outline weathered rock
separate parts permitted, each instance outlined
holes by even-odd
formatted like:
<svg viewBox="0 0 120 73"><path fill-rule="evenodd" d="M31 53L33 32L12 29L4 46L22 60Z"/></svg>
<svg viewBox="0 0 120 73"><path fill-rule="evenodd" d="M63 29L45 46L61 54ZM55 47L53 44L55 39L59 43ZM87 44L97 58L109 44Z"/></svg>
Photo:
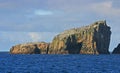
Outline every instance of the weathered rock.
<svg viewBox="0 0 120 73"><path fill-rule="evenodd" d="M109 52L108 50L109 46L111 33L110 28L111 27L107 26L106 21L100 21L96 22L88 26L79 28L75 28L70 30L67 30L62 33L61 33L56 36L55 37L50 45L50 48L48 53L51 54L108 54Z"/></svg>
<svg viewBox="0 0 120 73"><path fill-rule="evenodd" d="M31 43L21 44L13 46L10 50L10 53L15 54L44 54L48 53L48 50L49 44L44 42L39 42L41 43Z"/></svg>
<svg viewBox="0 0 120 73"><path fill-rule="evenodd" d="M112 54L120 54L120 44L118 44L118 46L113 50Z"/></svg>
<svg viewBox="0 0 120 73"><path fill-rule="evenodd" d="M49 43L41 42L37 44L37 47L40 49L41 53L39 54L48 54L49 48Z"/></svg>

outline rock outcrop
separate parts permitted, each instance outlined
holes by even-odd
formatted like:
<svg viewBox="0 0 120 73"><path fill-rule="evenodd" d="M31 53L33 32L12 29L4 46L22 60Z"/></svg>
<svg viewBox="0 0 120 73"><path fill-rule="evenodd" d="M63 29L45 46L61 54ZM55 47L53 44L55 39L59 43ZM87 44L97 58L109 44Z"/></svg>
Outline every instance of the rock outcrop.
<svg viewBox="0 0 120 73"><path fill-rule="evenodd" d="M120 54L120 44L118 44L118 46L113 50L112 54Z"/></svg>
<svg viewBox="0 0 120 73"><path fill-rule="evenodd" d="M54 38L49 48L50 48L48 53L51 54L109 54L108 48L109 48L111 33L110 28L111 27L107 26L106 21L100 21L96 22L88 26L79 28L75 28L70 30L67 30L61 33L54 37Z"/></svg>
<svg viewBox="0 0 120 73"><path fill-rule="evenodd" d="M53 41L50 43L41 42L39 43L33 43L21 44L14 46L10 49L10 53L15 54L109 54L108 48L109 48L111 33L110 28L111 27L107 26L106 21L99 21L97 22L96 22L92 24L85 27L70 29L71 30L67 30L61 33L54 37Z"/></svg>
<svg viewBox="0 0 120 73"><path fill-rule="evenodd" d="M16 45L14 46L10 49L10 53L15 54L47 54L48 52L49 43L41 42L37 43L29 43Z"/></svg>

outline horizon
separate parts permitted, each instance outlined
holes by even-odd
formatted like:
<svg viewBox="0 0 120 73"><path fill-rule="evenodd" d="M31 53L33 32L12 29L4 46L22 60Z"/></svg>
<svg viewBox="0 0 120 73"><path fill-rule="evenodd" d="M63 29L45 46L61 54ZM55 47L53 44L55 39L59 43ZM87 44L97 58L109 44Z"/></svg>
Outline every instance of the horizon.
<svg viewBox="0 0 120 73"><path fill-rule="evenodd" d="M109 49L110 53L120 42L120 37L119 30L120 32L119 26L120 20L119 22L120 16L120 1L110 0L103 0L99 1L89 0L48 0L19 0L21 1L15 0L9 0L11 1L5 0L1 0L0 3L0 35L0 51L9 51L11 47L17 44L25 43L30 42L39 42L43 41L47 42L51 42L54 36L66 30L79 27L86 26L100 20L106 20L107 25L111 27L111 33L112 31Z"/></svg>

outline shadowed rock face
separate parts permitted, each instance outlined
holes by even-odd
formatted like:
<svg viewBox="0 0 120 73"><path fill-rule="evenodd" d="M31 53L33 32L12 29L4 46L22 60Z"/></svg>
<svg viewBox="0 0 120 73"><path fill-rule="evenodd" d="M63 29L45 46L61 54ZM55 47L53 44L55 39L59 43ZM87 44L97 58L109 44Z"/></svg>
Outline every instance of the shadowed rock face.
<svg viewBox="0 0 120 73"><path fill-rule="evenodd" d="M118 44L118 46L113 50L112 54L120 54L120 44Z"/></svg>
<svg viewBox="0 0 120 73"><path fill-rule="evenodd" d="M79 28L75 28L70 30L67 30L61 33L56 36L55 37L50 45L50 48L48 53L51 54L108 54L109 52L108 50L109 46L111 33L110 28L111 27L107 26L106 21L99 21L97 22L96 22L88 26Z"/></svg>
<svg viewBox="0 0 120 73"><path fill-rule="evenodd" d="M31 43L21 44L13 46L10 50L10 53L15 54L47 54L48 52L48 48L49 44L44 42L39 42L41 43Z"/></svg>

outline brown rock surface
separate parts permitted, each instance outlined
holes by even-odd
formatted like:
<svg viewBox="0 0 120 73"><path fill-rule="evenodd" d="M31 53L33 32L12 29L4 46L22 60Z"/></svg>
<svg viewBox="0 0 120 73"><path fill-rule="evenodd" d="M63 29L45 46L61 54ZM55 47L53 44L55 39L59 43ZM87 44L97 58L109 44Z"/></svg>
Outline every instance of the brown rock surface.
<svg viewBox="0 0 120 73"><path fill-rule="evenodd" d="M88 26L79 28L75 28L70 30L67 30L61 33L56 36L55 37L50 45L50 48L48 53L51 54L108 54L109 52L108 50L109 46L111 33L110 28L111 27L107 26L106 21L99 21L97 22L96 22Z"/></svg>
<svg viewBox="0 0 120 73"><path fill-rule="evenodd" d="M15 54L46 54L48 51L49 44L44 42L40 42L38 43L31 43L21 44L13 46L10 50L10 53Z"/></svg>

